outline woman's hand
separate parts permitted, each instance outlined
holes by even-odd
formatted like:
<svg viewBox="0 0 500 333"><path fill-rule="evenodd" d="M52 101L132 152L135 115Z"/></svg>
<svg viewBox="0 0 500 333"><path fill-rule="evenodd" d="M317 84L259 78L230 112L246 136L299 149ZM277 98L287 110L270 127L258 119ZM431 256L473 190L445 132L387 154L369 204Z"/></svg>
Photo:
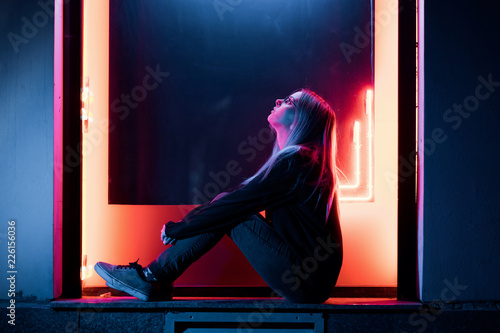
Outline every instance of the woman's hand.
<svg viewBox="0 0 500 333"><path fill-rule="evenodd" d="M165 225L163 225L163 227L161 231L161 240L164 245L170 244L173 245L177 242L177 240L166 236L165 231Z"/></svg>

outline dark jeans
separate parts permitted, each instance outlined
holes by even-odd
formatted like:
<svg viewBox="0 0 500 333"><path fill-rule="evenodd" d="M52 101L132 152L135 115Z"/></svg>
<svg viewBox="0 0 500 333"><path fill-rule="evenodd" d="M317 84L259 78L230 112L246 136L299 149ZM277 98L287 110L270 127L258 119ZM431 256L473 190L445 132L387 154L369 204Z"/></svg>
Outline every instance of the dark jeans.
<svg viewBox="0 0 500 333"><path fill-rule="evenodd" d="M163 251L149 266L152 273L160 281L171 282L177 279L189 266L212 248L227 234L236 244L256 271L275 292L292 302L303 303L322 303L328 298L336 280L336 276L329 278L314 272L306 273L301 270L301 260L293 253L289 247L266 222L254 215L250 218L234 225L224 231L210 232L182 240L178 240L176 244Z"/></svg>

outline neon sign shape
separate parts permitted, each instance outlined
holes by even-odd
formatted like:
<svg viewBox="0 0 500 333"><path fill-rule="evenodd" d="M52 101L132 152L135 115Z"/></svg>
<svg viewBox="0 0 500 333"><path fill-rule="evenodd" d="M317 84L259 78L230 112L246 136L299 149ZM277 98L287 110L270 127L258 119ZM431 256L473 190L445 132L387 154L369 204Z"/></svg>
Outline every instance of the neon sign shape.
<svg viewBox="0 0 500 333"><path fill-rule="evenodd" d="M367 121L365 123L366 133L366 138L361 138L361 121L358 120L354 121L353 128L353 135L354 157L355 180L354 182L340 183L339 187L340 191L340 195L339 200L342 202L360 202L373 201L373 126L373 91L369 88L366 92L365 103L365 113L367 117ZM362 149L365 154L363 159L365 167L362 174L361 153ZM367 141L364 146L362 141Z"/></svg>

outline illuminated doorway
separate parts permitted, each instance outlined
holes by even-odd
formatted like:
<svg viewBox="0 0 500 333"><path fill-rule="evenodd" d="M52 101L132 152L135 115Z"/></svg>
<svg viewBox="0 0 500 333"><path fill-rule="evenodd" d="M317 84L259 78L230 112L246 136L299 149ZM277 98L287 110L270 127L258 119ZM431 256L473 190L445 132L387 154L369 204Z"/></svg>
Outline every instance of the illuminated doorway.
<svg viewBox="0 0 500 333"><path fill-rule="evenodd" d="M337 286L352 287L397 287L397 180L398 133L397 104L397 14L394 9L394 1L377 0L375 4L374 19L380 18L379 28L374 45L374 86L359 90L358 96L365 117L346 123L352 135L344 137L345 149L351 157L342 162L346 175L340 188L344 197L341 205L342 225L345 244L345 260ZM108 109L114 100L110 101L108 96L109 50L109 35L103 32L109 31L109 6L107 1L84 1L84 54L82 92L83 161L82 272L84 287L102 286L104 282L92 272L94 263L100 260L123 264L140 257L142 263L147 263L163 249L158 236L162 224L167 220L179 220L194 205L143 205L109 204L108 188L109 182L109 133L112 128L108 116ZM233 264L244 261L231 241L223 241L189 270L177 283L184 285L231 285L260 286L264 283L246 263L238 270L233 270ZM346 40L344 47L362 48L363 30L365 26L353 27L356 36L351 40ZM224 255L217 273L208 276L204 267ZM227 272L231 273L230 278L226 280ZM349 53L353 58L357 52ZM144 67L145 76L149 69ZM155 63L150 68L155 70Z"/></svg>

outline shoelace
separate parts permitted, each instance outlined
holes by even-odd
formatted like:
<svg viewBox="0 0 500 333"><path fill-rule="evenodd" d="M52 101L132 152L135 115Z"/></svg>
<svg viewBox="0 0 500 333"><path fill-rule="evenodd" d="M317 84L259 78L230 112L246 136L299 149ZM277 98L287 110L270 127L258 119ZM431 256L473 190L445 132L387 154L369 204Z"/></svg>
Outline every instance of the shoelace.
<svg viewBox="0 0 500 333"><path fill-rule="evenodd" d="M129 263L129 265L119 265L118 264L117 269L134 269L138 270L143 268L142 267L140 264L138 264L139 259L136 260L138 261Z"/></svg>

